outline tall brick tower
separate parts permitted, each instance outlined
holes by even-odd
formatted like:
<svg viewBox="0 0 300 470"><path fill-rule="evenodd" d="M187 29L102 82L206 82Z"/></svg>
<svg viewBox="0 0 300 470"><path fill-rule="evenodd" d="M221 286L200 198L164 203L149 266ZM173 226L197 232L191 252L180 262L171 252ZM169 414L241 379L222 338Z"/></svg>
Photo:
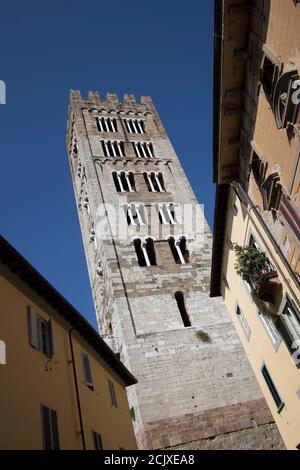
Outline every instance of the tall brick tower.
<svg viewBox="0 0 300 470"><path fill-rule="evenodd" d="M138 104L132 95L125 95L122 102L113 94L107 94L106 100L101 100L97 92L90 92L87 100L82 98L79 91L71 91L68 124L67 145L76 200L100 334L111 346L138 379L138 384L129 388L128 398L139 448L166 448L178 445L184 448L264 448L281 447L280 438L251 370L222 300L210 298L208 294L211 256L211 233L151 99L143 96Z"/></svg>

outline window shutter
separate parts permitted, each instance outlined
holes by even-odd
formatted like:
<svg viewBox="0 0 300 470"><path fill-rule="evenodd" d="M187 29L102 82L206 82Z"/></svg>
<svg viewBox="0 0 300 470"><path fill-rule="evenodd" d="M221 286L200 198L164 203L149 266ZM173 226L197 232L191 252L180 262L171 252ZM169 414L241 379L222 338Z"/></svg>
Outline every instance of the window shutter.
<svg viewBox="0 0 300 470"><path fill-rule="evenodd" d="M84 375L86 385L93 386L93 382L91 372L89 357L87 353L83 352L82 355L82 359Z"/></svg>
<svg viewBox="0 0 300 470"><path fill-rule="evenodd" d="M39 349L39 339L38 332L37 315L30 305L28 308L28 314L29 334L29 341L31 345L32 346L37 349Z"/></svg>
<svg viewBox="0 0 300 470"><path fill-rule="evenodd" d="M108 378L108 383L110 395L111 401L111 405L117 408L117 403L115 391L114 386L114 385Z"/></svg>
<svg viewBox="0 0 300 470"><path fill-rule="evenodd" d="M60 448L59 444L58 425L57 418L57 414L55 410L49 410L51 415L51 421L52 439L52 448L55 450L59 450Z"/></svg>
<svg viewBox="0 0 300 470"><path fill-rule="evenodd" d="M50 318L49 321L47 323L47 337L48 347L47 356L51 359L53 356L53 344L52 327L52 323Z"/></svg>
<svg viewBox="0 0 300 470"><path fill-rule="evenodd" d="M294 351L291 346L294 340L289 331L282 315L281 314L278 318L277 322L277 326L288 348L291 353L295 352Z"/></svg>
<svg viewBox="0 0 300 470"><path fill-rule="evenodd" d="M94 431L92 431L93 436L94 446L95 450L103 450L102 439L101 440L101 435Z"/></svg>
<svg viewBox="0 0 300 470"><path fill-rule="evenodd" d="M51 430L51 424L50 409L45 406L42 405L41 408L42 421L43 439L44 450L50 450L52 449Z"/></svg>

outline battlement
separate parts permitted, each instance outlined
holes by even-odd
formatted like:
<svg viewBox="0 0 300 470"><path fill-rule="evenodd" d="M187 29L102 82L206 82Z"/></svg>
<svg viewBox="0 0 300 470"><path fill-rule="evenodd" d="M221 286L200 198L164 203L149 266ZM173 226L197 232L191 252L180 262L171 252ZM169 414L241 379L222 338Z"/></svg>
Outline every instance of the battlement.
<svg viewBox="0 0 300 470"><path fill-rule="evenodd" d="M102 99L97 91L89 91L87 99L82 97L80 90L70 90L70 103L73 104L77 103L83 108L103 110L121 112L127 112L131 111L143 113L149 112L152 113L154 112L154 107L153 102L150 96L141 96L139 103L133 94L124 94L123 101L119 100L118 95L114 93L106 93L106 98Z"/></svg>

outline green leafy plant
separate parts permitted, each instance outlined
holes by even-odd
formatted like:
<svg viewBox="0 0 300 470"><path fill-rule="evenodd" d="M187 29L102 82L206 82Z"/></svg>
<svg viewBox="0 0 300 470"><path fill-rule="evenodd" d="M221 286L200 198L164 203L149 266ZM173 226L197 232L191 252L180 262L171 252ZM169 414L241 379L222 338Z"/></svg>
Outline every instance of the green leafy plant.
<svg viewBox="0 0 300 470"><path fill-rule="evenodd" d="M253 289L259 283L263 275L272 272L273 268L266 254L255 246L251 246L243 247L234 242L233 247L236 257L236 261L234 266L238 275L240 275Z"/></svg>

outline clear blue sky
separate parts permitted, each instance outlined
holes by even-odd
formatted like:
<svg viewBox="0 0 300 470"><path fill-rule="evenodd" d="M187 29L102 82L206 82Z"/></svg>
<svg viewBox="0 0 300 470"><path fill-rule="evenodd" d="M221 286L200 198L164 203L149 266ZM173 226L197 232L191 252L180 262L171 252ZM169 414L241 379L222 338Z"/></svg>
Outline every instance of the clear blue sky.
<svg viewBox="0 0 300 470"><path fill-rule="evenodd" d="M79 0L67 1L14 0L1 3L0 28L1 57L0 78L7 84L7 104L0 107L1 203L1 233L64 295L95 325L94 312L69 170L65 145L66 120L69 88L80 89L84 96L88 90L98 90L104 97L106 92L116 92L121 99L125 92L134 94L138 100L141 95L151 95L199 201L204 204L207 220L212 225L214 190L212 183L212 68L213 34L212 0Z"/></svg>

